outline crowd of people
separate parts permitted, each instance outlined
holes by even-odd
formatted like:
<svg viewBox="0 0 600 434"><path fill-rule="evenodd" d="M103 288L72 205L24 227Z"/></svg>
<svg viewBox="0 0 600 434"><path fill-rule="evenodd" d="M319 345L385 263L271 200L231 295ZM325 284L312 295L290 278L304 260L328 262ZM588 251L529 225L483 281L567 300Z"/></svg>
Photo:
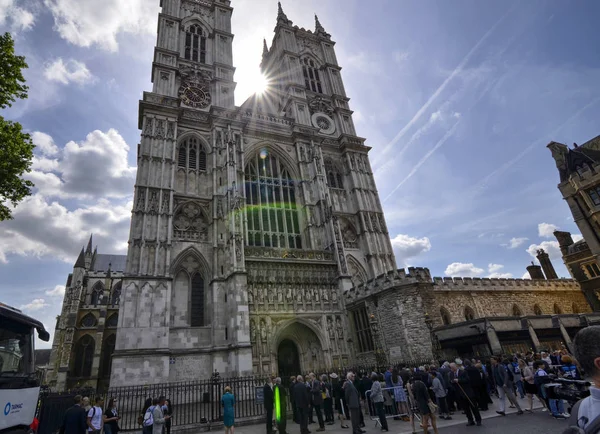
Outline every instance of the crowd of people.
<svg viewBox="0 0 600 434"><path fill-rule="evenodd" d="M567 433L600 433L600 325L581 330L574 339L574 357L565 348L558 351L494 356L484 361L479 358L449 361L418 367L390 367L384 372L349 371L342 379L337 373L290 377L289 386L284 386L280 377L270 377L262 389L267 434L287 434L287 403L291 404L293 421L300 426L300 434L310 434L309 424L318 423L317 433L325 431L327 425L334 425L337 419L342 429L352 429L352 434L365 434L365 415L377 421L383 432L389 431L388 418L410 422L415 433L415 423L419 423L425 434L432 428L434 433L438 434L437 419L451 420L453 415L465 414L468 426L482 426L481 413L488 411L493 397L497 400L496 413L506 417L506 405L516 409L517 416L534 410L534 400L540 401L543 410L559 420L571 417ZM116 399L111 398L105 408L103 398L97 398L93 407L88 399L77 395L75 405L66 412L60 434L102 433L115 434L119 432L119 416ZM147 398L138 420L144 434L170 434L173 409L170 401L162 396L155 399ZM589 397L575 404L571 415L566 412L563 400L553 393L556 379L580 380L584 375L592 381ZM228 385L221 399L226 434L234 434L236 396Z"/></svg>

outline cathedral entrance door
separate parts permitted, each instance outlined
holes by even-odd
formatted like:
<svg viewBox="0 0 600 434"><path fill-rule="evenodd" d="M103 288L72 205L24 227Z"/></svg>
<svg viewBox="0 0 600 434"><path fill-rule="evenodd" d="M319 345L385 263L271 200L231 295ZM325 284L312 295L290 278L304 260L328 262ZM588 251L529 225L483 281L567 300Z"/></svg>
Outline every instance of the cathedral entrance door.
<svg viewBox="0 0 600 434"><path fill-rule="evenodd" d="M279 344L277 357L278 361L278 374L284 381L292 375L298 376L297 375L301 374L299 354L297 345L291 339L285 339Z"/></svg>

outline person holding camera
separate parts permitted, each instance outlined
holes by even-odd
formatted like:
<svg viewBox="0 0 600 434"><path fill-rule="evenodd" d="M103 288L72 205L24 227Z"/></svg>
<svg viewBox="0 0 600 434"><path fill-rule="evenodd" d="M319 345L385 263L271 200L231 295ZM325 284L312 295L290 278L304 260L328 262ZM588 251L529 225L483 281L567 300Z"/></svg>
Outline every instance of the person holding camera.
<svg viewBox="0 0 600 434"><path fill-rule="evenodd" d="M571 412L571 416L569 420L570 427L564 433L576 433L595 434L600 432L600 326L591 326L583 329L578 332L573 341L575 358L584 372L586 378L592 382L590 389L590 396L583 399L576 403Z"/></svg>

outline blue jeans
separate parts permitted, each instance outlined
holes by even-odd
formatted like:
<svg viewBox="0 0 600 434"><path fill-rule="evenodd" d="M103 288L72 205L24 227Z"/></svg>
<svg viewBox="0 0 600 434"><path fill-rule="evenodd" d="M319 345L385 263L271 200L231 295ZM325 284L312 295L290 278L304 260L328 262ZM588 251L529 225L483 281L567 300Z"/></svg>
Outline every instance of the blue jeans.
<svg viewBox="0 0 600 434"><path fill-rule="evenodd" d="M550 409L553 415L554 416L561 415L565 412L564 405L563 401L560 399L549 399Z"/></svg>
<svg viewBox="0 0 600 434"><path fill-rule="evenodd" d="M519 394L521 398L524 398L525 394L524 393L524 388L523 381L521 380L519 380L515 383Z"/></svg>
<svg viewBox="0 0 600 434"><path fill-rule="evenodd" d="M110 425L106 424L104 426L104 434L113 434L112 431L112 427Z"/></svg>

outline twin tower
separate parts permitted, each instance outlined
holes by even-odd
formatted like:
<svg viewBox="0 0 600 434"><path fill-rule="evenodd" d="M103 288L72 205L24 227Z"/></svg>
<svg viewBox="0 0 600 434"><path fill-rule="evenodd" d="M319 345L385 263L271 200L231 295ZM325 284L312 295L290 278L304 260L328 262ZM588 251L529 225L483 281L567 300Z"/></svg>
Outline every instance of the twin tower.
<svg viewBox="0 0 600 434"><path fill-rule="evenodd" d="M126 267L111 374L111 385L151 384L205 378L216 370L225 375L260 373L294 374L349 363L355 354L343 293L353 286L397 267L363 138L357 137L332 39L317 19L314 31L294 26L279 6L274 38L269 49L265 41L261 69L270 81L269 89L236 106L231 21L233 11L229 0L161 0L157 42L152 63L153 92L145 92L139 106L139 126L142 130Z"/></svg>

